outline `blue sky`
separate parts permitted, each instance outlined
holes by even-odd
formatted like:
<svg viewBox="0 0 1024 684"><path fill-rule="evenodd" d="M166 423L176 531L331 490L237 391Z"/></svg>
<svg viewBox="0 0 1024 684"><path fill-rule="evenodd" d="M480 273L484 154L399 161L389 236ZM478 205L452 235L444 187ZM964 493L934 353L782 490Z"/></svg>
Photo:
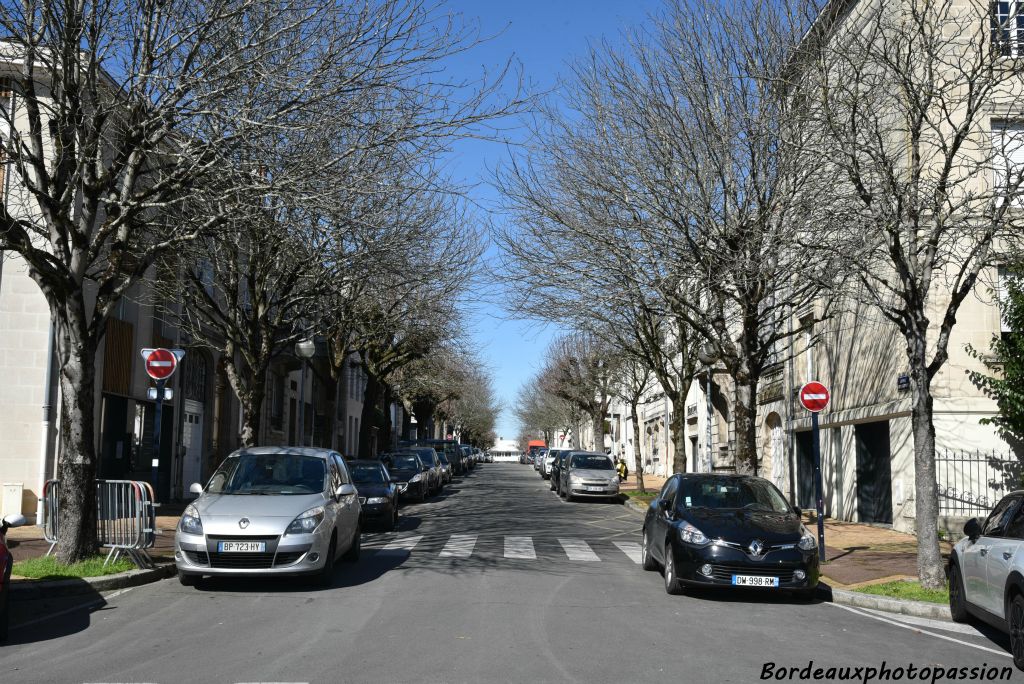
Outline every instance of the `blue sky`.
<svg viewBox="0 0 1024 684"><path fill-rule="evenodd" d="M454 78L477 79L485 68L492 73L511 57L521 64L524 80L541 92L556 87L558 77L567 73L567 63L586 52L588 41L604 38L618 44L622 29L643 24L650 13L660 10L661 0L449 0L444 8L478 24L482 35L498 35L479 47L448 62ZM504 310L494 304L477 307L470 320L473 338L481 357L492 370L496 389L506 405L512 405L518 389L537 370L546 346L558 329L533 322L510 320ZM484 207L493 209L497 196L487 183L491 176L490 170L508 157L508 149L500 143L469 141L459 144L449 163L449 169L456 178L475 186L472 199ZM497 424L499 436L506 438L516 438L517 424L507 409ZM512 142L525 140L526 132L520 129L506 133ZM494 261L498 256L492 248L487 258ZM500 290L501 283L493 282L495 289Z"/></svg>

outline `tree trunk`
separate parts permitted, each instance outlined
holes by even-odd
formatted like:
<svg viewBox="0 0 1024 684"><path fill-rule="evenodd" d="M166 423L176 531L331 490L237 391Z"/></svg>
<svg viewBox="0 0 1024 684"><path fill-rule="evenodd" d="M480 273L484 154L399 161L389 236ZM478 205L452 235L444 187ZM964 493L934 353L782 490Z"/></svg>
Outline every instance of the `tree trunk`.
<svg viewBox="0 0 1024 684"><path fill-rule="evenodd" d="M641 433L639 424L638 409L638 401L630 401L630 412L632 424L634 460L634 469L637 485L637 489L641 494L646 492L643 476L643 456L641 446Z"/></svg>
<svg viewBox="0 0 1024 684"><path fill-rule="evenodd" d="M599 407L595 412L591 414L591 418L593 426L593 440L594 442L593 451L604 452L604 411Z"/></svg>
<svg viewBox="0 0 1024 684"><path fill-rule="evenodd" d="M673 473L687 473L686 443L685 432L685 403L686 399L685 390L680 386L680 391L678 395L670 396L671 408L672 415L669 423L669 427L673 446Z"/></svg>
<svg viewBox="0 0 1024 684"><path fill-rule="evenodd" d="M224 377L224 357L219 357L216 367L214 386L214 396L211 426L211 452L209 457L203 465L203 481L205 481L219 465L224 456L221 452L224 447L222 443L222 422L228 406Z"/></svg>
<svg viewBox="0 0 1024 684"><path fill-rule="evenodd" d="M374 430L382 427L381 422L380 407L382 395L382 388L381 384L375 375L367 369L367 375L359 431L359 443L357 452L360 459L367 459L375 456L371 439Z"/></svg>
<svg viewBox="0 0 1024 684"><path fill-rule="evenodd" d="M97 341L89 335L85 321L84 303L77 298L64 303L55 320L57 350L60 358L61 414L61 450L58 469L59 497L57 560L63 563L72 563L93 556L97 550L96 515L96 484L97 464L95 446L94 399L95 395L95 357Z"/></svg>
<svg viewBox="0 0 1024 684"><path fill-rule="evenodd" d="M918 540L918 569L920 582L925 587L939 589L945 585L945 577L939 543L937 524L938 518L938 498L936 488L935 447L935 432L933 420L933 402L925 357L925 343L922 339L907 342L911 348L910 369L912 388L912 430L914 435L916 532Z"/></svg>
<svg viewBox="0 0 1024 684"><path fill-rule="evenodd" d="M757 380L748 379L740 375L734 382L734 404L733 409L735 437L735 462L737 474L757 474L758 461L757 457L756 432L756 402Z"/></svg>
<svg viewBox="0 0 1024 684"><path fill-rule="evenodd" d="M265 397L265 382L254 378L250 382L250 389L244 393L244 398L239 396L242 419L242 426L240 436L241 445L246 448L252 447L258 444L261 432L263 402Z"/></svg>

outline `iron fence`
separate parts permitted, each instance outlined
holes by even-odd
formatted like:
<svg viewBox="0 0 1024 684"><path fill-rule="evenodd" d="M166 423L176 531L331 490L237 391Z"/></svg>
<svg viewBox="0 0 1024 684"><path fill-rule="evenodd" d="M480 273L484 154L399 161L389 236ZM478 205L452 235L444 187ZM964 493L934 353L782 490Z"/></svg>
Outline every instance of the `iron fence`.
<svg viewBox="0 0 1024 684"><path fill-rule="evenodd" d="M936 455L936 476L939 499L939 514L951 516L985 516L998 501L1008 492L1021 488L1024 474L1024 464L1010 452L972 452L960 450L941 450Z"/></svg>

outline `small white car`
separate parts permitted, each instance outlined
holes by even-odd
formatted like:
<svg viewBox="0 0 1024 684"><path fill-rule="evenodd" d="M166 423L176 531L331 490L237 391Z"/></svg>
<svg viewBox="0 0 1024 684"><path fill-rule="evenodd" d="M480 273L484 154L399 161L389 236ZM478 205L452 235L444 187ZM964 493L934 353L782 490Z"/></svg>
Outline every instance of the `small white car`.
<svg viewBox="0 0 1024 684"><path fill-rule="evenodd" d="M331 450L300 447L263 447L238 450L227 457L204 488L194 483L189 490L201 495L185 509L175 533L175 558L179 579L183 585L193 585L203 576L316 575L323 585L330 586L337 557L356 562L360 553L360 503L347 466L340 454Z"/></svg>
<svg viewBox="0 0 1024 684"><path fill-rule="evenodd" d="M998 502L984 522L972 517L964 526L965 537L956 544L950 556L948 568L950 609L953 620L964 623L972 618L986 622L1009 635L1014 664L1024 671L1024 504L1024 490L1010 493Z"/></svg>

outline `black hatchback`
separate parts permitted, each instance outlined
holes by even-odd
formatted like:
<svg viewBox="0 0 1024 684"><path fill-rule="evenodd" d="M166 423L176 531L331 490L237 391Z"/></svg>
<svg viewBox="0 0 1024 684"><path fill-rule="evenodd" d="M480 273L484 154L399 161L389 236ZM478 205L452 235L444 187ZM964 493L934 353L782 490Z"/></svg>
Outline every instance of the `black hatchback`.
<svg viewBox="0 0 1024 684"><path fill-rule="evenodd" d="M668 480L647 511L643 527L642 560L644 569L653 570L663 566L666 592L679 595L687 587L748 587L774 591L789 591L805 598L812 597L819 578L819 555L815 536L801 524L800 510L789 505L779 490L767 480L751 476L703 474L676 474Z"/></svg>
<svg viewBox="0 0 1024 684"><path fill-rule="evenodd" d="M361 503L361 516L364 528L371 522L390 530L397 530L399 522L398 499L398 490L389 473L382 462L371 460L351 460L348 464Z"/></svg>

